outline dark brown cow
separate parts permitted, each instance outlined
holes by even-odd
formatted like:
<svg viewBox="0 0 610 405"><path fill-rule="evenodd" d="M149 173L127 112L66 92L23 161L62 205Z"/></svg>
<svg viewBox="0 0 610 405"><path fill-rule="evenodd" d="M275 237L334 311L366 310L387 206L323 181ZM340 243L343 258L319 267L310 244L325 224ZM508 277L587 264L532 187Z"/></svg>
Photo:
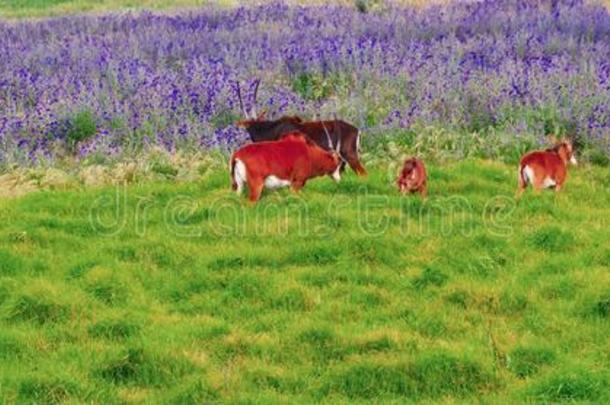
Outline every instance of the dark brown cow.
<svg viewBox="0 0 610 405"><path fill-rule="evenodd" d="M236 125L247 130L253 142L278 140L285 134L295 132L303 133L325 150L334 150L340 145L339 155L344 161L341 166L342 171L346 162L358 175L367 176L366 170L360 162L358 153L359 149L360 137L358 129L350 124L342 120L310 121L304 121L298 116L287 116L274 120L266 120L264 112L258 116L253 102L252 112L248 113L244 108L240 90L238 85L238 95L241 107L246 119L237 122ZM254 90L254 99L255 101L258 87L258 81Z"/></svg>
<svg viewBox="0 0 610 405"><path fill-rule="evenodd" d="M240 195L244 184L248 185L250 201L255 202L260 198L263 187L272 188L291 186L295 191L299 191L305 184L308 179L329 174L336 180L339 173L340 165L340 159L337 153L328 152L320 147L303 134L297 133L289 133L277 141L265 141L246 145L233 154L230 165L231 170L232 188Z"/></svg>

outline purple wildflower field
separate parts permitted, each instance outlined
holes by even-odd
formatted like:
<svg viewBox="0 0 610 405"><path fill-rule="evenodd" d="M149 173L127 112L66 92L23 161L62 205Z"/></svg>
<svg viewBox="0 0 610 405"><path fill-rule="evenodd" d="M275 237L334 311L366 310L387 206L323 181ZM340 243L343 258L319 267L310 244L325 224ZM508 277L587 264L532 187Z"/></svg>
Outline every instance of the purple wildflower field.
<svg viewBox="0 0 610 405"><path fill-rule="evenodd" d="M200 10L171 14L142 13L68 17L18 22L0 21L0 164L33 164L57 160L72 136L76 136L74 152L83 156L120 156L137 152L151 145L169 149L229 149L246 140L246 134L232 124L241 117L235 83L240 82L249 104L256 79L261 81L257 108L269 110L269 117L296 112L307 117L339 115L370 132L368 142L433 125L464 133L500 131L508 144L539 138L550 132L575 136L579 145L608 156L610 124L610 15L606 8L577 1L494 0L436 6L422 9L391 7L375 13L361 13L351 6L291 7L278 3L249 8Z"/></svg>

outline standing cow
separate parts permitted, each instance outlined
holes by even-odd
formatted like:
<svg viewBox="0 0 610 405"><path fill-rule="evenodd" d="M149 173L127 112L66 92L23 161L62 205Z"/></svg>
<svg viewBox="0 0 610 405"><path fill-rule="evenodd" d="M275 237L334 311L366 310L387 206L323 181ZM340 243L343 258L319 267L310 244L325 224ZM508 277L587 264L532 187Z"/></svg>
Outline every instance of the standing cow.
<svg viewBox="0 0 610 405"><path fill-rule="evenodd" d="M304 135L299 133L292 133L285 135L280 141L266 141L246 145L234 153L230 163L232 188L240 195L244 184L248 184L250 201L255 202L259 200L263 188L277 188L291 185L294 191L299 191L310 178L326 175L330 175L337 181L340 177L339 173L341 160L337 153L330 152L321 148Z"/></svg>
<svg viewBox="0 0 610 405"><path fill-rule="evenodd" d="M325 150L337 150L337 146L340 146L339 153L342 159L341 170L344 170L345 162L359 175L364 176L368 173L359 160L360 136L358 129L352 125L342 120L310 121L304 121L298 116L287 116L274 120L266 120L264 112L258 115L255 106L256 96L259 82L257 82L254 91L252 110L249 114L244 107L239 86L237 90L241 108L246 119L236 122L237 126L246 129L252 141L256 142L277 140L287 133L299 132L304 134Z"/></svg>
<svg viewBox="0 0 610 405"><path fill-rule="evenodd" d="M558 140L551 138L555 143L554 147L541 151L535 151L528 153L521 158L518 174L518 190L517 194L519 197L530 183L536 191L546 188L554 188L557 193L562 188L567 176L567 167L569 163L577 166L577 162L574 156L572 143L567 139Z"/></svg>

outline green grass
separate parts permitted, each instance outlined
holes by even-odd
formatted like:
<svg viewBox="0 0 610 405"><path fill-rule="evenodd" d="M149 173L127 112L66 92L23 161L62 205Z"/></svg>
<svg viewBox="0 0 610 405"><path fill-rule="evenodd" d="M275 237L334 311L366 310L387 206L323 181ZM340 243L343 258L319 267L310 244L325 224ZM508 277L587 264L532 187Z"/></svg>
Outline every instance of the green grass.
<svg viewBox="0 0 610 405"><path fill-rule="evenodd" d="M211 3L207 0L0 0L0 17L9 18L21 18L40 17L59 16L71 14L120 11L125 10L151 9L158 10L176 8L198 7ZM233 0L225 0L228 5Z"/></svg>
<svg viewBox="0 0 610 405"><path fill-rule="evenodd" d="M339 185L326 178L310 182L298 197L287 190L267 193L256 207L230 193L227 172L217 170L200 182L176 183L171 180L132 185L116 190L112 188L38 192L16 199L0 199L0 402L80 402L117 403L126 401L175 403L244 402L262 403L375 401L482 402L498 403L572 401L602 403L610 401L610 356L608 351L610 292L610 174L608 168L582 166L572 170L562 193L527 194L516 204L512 198L516 189L515 166L469 159L458 163L430 164L430 199L399 197L384 168L372 168L368 179L359 179L349 172Z"/></svg>

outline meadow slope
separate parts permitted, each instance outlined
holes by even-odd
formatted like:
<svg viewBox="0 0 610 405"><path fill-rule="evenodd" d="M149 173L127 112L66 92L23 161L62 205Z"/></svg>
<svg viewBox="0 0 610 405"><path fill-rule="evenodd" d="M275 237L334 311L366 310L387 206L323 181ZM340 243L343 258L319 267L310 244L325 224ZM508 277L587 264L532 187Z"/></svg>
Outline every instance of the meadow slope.
<svg viewBox="0 0 610 405"><path fill-rule="evenodd" d="M116 188L37 192L18 199L0 199L0 402L195 402L394 401L483 401L502 403L527 400L609 402L610 222L610 173L607 168L583 166L572 170L564 193L527 194L515 204L515 167L479 159L430 167L431 184L429 201L398 197L384 169L374 168L367 180L358 179L351 172L339 185L326 178L311 182L298 197L287 190L267 194L255 207L229 193L226 171L213 171L200 181L187 183L155 182Z"/></svg>

